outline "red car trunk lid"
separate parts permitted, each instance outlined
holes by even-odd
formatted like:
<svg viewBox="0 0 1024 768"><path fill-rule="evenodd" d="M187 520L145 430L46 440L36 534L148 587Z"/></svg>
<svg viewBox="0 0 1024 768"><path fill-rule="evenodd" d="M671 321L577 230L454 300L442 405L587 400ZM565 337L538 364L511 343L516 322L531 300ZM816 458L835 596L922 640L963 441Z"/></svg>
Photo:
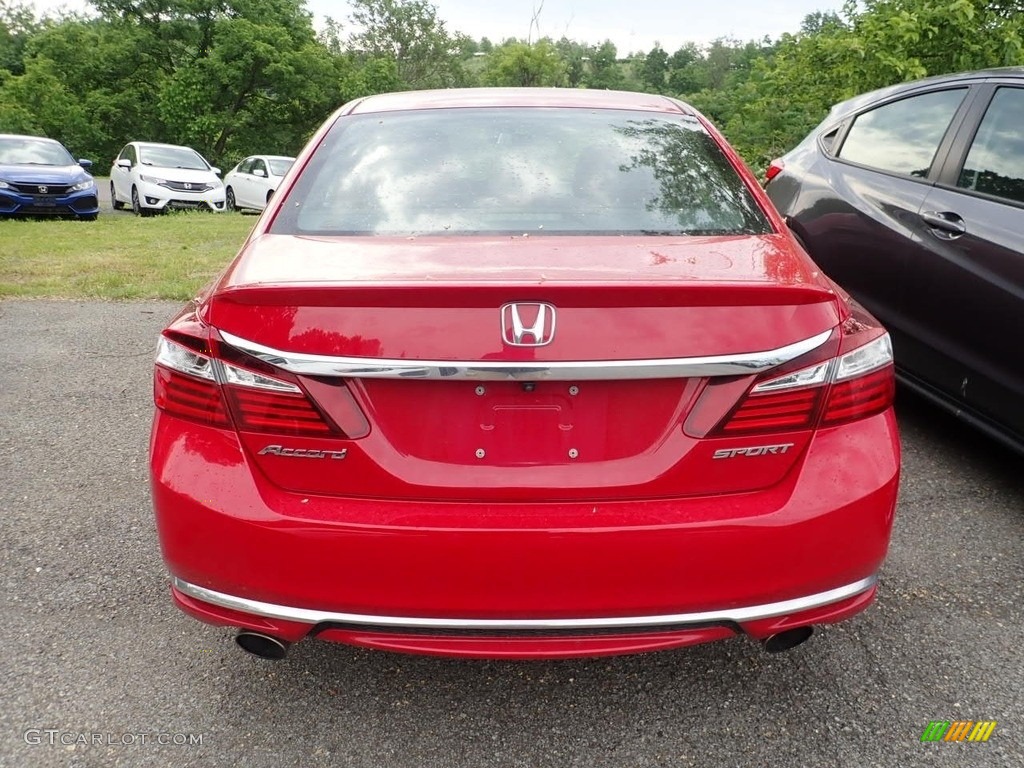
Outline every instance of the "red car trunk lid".
<svg viewBox="0 0 1024 768"><path fill-rule="evenodd" d="M205 305L205 320L242 347L269 348L282 357L361 358L369 368L392 368L391 378L333 375L324 367L296 371L307 394L331 417L325 388L348 386L371 426L362 439L241 435L255 462L275 483L296 492L395 498L541 500L669 497L750 490L777 482L798 458L810 433L711 439L688 435L683 428L690 409L709 380L699 366L669 378L630 378L629 369L652 361L746 355L782 348L824 334L840 322L838 303L811 263L793 251L782 236L714 238L589 238L585 237L409 239L356 238L300 241L265 236L252 243L224 277ZM557 320L541 327L542 345L527 334L524 346L512 346L504 304L522 303L526 325L536 321L535 303L548 304ZM524 371L551 363L549 373L531 373L526 380L475 378L469 367L521 362ZM560 373L564 363L600 368L612 361L620 370L589 378ZM725 460L715 456L770 443L785 450L734 453ZM751 376L736 374L735 398L741 397ZM318 456L345 447L344 460ZM264 451L268 444L301 451ZM426 376L416 367L420 361L436 375Z"/></svg>

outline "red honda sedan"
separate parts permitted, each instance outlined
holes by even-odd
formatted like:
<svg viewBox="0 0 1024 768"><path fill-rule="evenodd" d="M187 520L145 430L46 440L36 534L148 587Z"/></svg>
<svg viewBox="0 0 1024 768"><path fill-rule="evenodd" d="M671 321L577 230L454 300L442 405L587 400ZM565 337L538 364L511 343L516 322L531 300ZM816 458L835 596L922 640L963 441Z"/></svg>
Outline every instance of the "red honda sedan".
<svg viewBox="0 0 1024 768"><path fill-rule="evenodd" d="M176 604L202 621L238 628L238 644L261 657L278 658L305 636L394 651L468 657L573 657L667 649L744 633L774 652L798 645L820 624L845 620L871 603L889 539L900 472L891 345L884 328L823 275L799 247L736 154L703 116L679 101L651 95L559 89L478 89L378 95L343 106L312 138L233 262L161 335L155 371L155 414L151 446L152 488L159 533Z"/></svg>

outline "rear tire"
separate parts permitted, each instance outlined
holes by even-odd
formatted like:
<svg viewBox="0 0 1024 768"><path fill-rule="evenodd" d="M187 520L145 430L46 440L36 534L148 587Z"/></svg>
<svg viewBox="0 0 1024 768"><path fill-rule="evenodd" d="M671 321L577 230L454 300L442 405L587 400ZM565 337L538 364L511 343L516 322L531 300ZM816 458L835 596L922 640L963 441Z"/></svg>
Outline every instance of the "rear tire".
<svg viewBox="0 0 1024 768"><path fill-rule="evenodd" d="M115 186L113 182L110 182L110 189L111 205L114 210L121 210L125 208L125 203L117 199L115 190Z"/></svg>

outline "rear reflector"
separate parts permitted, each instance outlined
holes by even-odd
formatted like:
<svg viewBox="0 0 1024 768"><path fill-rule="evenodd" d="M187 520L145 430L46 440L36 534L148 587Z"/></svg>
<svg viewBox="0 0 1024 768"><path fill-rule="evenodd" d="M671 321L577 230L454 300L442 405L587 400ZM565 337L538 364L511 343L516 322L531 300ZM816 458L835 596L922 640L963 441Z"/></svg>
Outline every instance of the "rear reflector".
<svg viewBox="0 0 1024 768"><path fill-rule="evenodd" d="M784 170L784 162L780 159L774 159L769 165L765 172L766 183L772 180Z"/></svg>

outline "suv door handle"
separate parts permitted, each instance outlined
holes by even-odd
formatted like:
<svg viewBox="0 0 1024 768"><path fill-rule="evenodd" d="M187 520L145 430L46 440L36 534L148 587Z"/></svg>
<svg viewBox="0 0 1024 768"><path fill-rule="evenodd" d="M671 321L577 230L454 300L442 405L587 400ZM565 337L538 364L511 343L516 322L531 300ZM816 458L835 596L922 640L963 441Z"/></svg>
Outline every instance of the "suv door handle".
<svg viewBox="0 0 1024 768"><path fill-rule="evenodd" d="M934 230L940 231L933 233L945 239L950 239L962 236L968 231L964 219L954 212L946 212L928 211L921 213L921 217L928 226Z"/></svg>

